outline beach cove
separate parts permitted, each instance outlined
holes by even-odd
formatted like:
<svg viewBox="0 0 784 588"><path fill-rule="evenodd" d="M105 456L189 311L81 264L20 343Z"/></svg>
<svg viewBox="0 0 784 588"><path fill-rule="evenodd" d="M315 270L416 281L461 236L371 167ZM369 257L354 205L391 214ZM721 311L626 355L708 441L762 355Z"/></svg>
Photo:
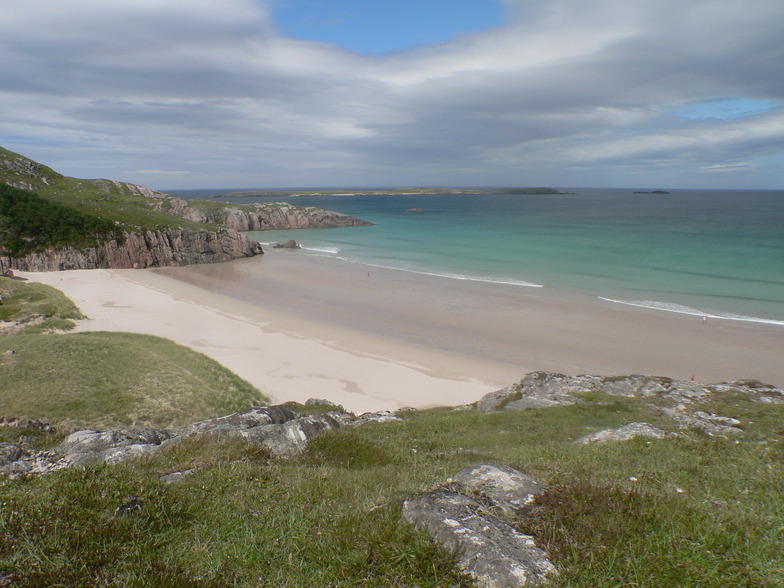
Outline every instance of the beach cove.
<svg viewBox="0 0 784 588"><path fill-rule="evenodd" d="M704 321L698 317L554 295L550 289L471 282L349 263L329 256L309 255L303 251L268 251L264 256L232 262L150 270L91 270L43 273L19 272L20 277L57 287L73 300L88 317L75 330L129 331L163 336L208 355L247 379L276 402L326 398L354 412L472 403L486 393L513 383L532 370L611 375L637 373L711 382L752 378L781 387L784 383L780 357L784 357L784 329L776 325L717 320Z"/></svg>

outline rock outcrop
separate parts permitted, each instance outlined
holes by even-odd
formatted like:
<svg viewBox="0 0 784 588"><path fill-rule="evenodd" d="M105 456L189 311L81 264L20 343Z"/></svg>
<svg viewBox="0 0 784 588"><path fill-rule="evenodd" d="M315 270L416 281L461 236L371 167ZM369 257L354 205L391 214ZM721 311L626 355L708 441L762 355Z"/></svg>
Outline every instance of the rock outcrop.
<svg viewBox="0 0 784 588"><path fill-rule="evenodd" d="M217 262L252 256L262 253L261 245L234 230L226 229L214 231L197 231L189 229L165 229L138 233L124 232L122 241L111 240L92 247L80 248L68 246L49 249L17 258L0 258L0 273L9 270L36 271L54 271L76 269L92 269L105 268L128 269L187 265L191 264Z"/></svg>
<svg viewBox="0 0 784 588"><path fill-rule="evenodd" d="M457 567L473 578L477 586L489 588L502 587L527 587L538 586L556 573L555 567L547 558L547 554L536 546L532 537L517 531L496 513L512 512L531 501L534 495L542 494L543 489L536 481L522 473L507 467L483 464L461 470L450 483L404 502L402 513L404 519L423 529L444 549L457 555Z"/></svg>
<svg viewBox="0 0 784 588"><path fill-rule="evenodd" d="M249 443L266 448L273 457L290 457L302 451L312 437L323 431L373 421L387 422L398 418L386 412L356 416L338 409L326 413L301 416L287 405L277 405L250 409L229 415L197 422L184 426L166 429L143 427L120 428L103 431L83 430L72 433L57 448L42 452L17 444L0 444L0 473L13 477L24 474L43 473L74 465L83 465L91 463L116 463L137 456L151 454L180 442L187 437L198 435L243 439Z"/></svg>
<svg viewBox="0 0 784 588"><path fill-rule="evenodd" d="M260 246L238 232L274 229L320 228L367 225L372 223L343 214L311 207L296 206L285 203L260 203L237 206L222 203L195 200L189 201L139 185L104 179L84 180L66 177L45 166L13 152L0 148L0 182L22 190L41 191L56 198L79 196L83 207L109 200L140 211L142 219L152 210L169 215L169 220L155 220L156 225L169 227L164 229L137 229L129 226L119 241L105 241L91 247L62 247L50 248L21 258L0 260L0 275L10 275L11 270L44 271L72 269L115 268L121 269L171 266L224 261L263 253ZM183 228L180 218L215 227L214 231Z"/></svg>
<svg viewBox="0 0 784 588"><path fill-rule="evenodd" d="M591 392L600 392L608 395L649 399L652 405L673 419L678 427L696 429L711 435L723 435L741 432L740 422L732 417L708 413L699 409L701 403L709 400L719 393L730 392L742 394L756 402L784 404L784 391L755 380L744 380L711 384L705 384L657 376L628 375L624 376L601 376L587 375L569 376L564 374L540 371L527 374L519 383L488 394L476 403L476 410L483 413L501 410L517 410L567 405L584 402L578 395Z"/></svg>
<svg viewBox="0 0 784 588"><path fill-rule="evenodd" d="M634 438L653 438L657 439L662 438L667 434L664 431L647 423L633 422L615 429L606 429L579 438L573 443L585 445L593 443L604 443L612 441L623 441Z"/></svg>
<svg viewBox="0 0 784 588"><path fill-rule="evenodd" d="M311 207L295 206L284 202L247 204L240 207L227 206L208 210L199 207L198 201L177 212L177 215L197 222L216 224L239 231L258 231L284 229L323 228L372 225L370 222L337 212Z"/></svg>
<svg viewBox="0 0 784 588"><path fill-rule="evenodd" d="M297 249L301 247L293 239L287 241L284 243L278 243L272 246L275 249Z"/></svg>

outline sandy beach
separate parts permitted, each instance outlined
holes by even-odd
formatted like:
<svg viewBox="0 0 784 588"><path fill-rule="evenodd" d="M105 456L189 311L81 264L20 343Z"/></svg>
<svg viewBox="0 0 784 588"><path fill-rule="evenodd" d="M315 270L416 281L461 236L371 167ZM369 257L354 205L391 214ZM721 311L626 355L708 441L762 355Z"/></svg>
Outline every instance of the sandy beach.
<svg viewBox="0 0 784 588"><path fill-rule="evenodd" d="M149 270L97 270L42 273L17 272L21 277L55 286L72 298L88 318L76 330L115 330L147 333L166 337L210 356L248 380L277 402L325 397L354 411L469 404L488 392L519 380L527 371L540 370L608 375L639 373L710 382L751 378L784 387L784 327L719 320L704 322L698 317L647 310L557 294L546 289L466 282L366 266L297 251L270 251L261 257L227 263Z"/></svg>
<svg viewBox="0 0 784 588"><path fill-rule="evenodd" d="M516 370L405 344L364 333L282 314L146 270L79 270L47 273L17 272L19 277L57 287L71 298L88 318L80 322L74 331L124 331L150 334L168 338L211 357L252 383L275 402L295 401L304 402L311 398L329 399L356 413L400 408L463 404L475 401L487 392L509 384L519 377Z"/></svg>

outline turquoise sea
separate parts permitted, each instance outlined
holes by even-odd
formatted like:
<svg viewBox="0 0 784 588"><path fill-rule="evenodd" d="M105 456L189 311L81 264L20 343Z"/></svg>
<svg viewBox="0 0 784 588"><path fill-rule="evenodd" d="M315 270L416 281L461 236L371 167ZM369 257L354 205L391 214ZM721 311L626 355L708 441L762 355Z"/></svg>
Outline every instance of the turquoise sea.
<svg viewBox="0 0 784 588"><path fill-rule="evenodd" d="M784 191L672 190L670 194L636 194L630 189L571 189L569 195L416 195L295 197L292 204L316 206L358 216L376 224L366 227L250 233L252 238L268 244L293 238L304 247L303 254L330 256L348 263L387 267L439 276L459 286L461 280L473 280L529 288L547 288L554 296L601 299L615 303L726 320L758 322L784 326ZM185 198L208 197L238 203L266 200L262 198L218 198L214 191L173 191Z"/></svg>

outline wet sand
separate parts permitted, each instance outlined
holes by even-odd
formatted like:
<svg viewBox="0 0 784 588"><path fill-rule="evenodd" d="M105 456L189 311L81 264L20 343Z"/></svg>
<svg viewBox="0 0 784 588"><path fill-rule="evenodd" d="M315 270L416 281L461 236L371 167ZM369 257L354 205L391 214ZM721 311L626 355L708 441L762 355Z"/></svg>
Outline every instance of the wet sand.
<svg viewBox="0 0 784 588"><path fill-rule="evenodd" d="M226 263L151 270L100 270L22 275L58 287L71 297L92 320L82 322L80 330L125 330L165 336L213 357L278 401L327 398L356 411L462 404L476 400L485 393L519 380L527 371L540 370L607 375L639 373L710 382L751 378L784 387L784 327L712 319L705 323L698 317L634 308L554 290L463 281L350 263L328 256L313 256L301 251L271 251L260 257Z"/></svg>
<svg viewBox="0 0 784 588"><path fill-rule="evenodd" d="M159 273L283 313L511 368L519 374L541 369L570 373L621 374L632 373L655 374L707 382L753 378L784 386L784 330L781 326L712 319L705 324L700 317L637 308L545 288L532 288L457 280L349 263L330 256L318 257L298 251L272 251L260 258L223 264L163 269Z"/></svg>

